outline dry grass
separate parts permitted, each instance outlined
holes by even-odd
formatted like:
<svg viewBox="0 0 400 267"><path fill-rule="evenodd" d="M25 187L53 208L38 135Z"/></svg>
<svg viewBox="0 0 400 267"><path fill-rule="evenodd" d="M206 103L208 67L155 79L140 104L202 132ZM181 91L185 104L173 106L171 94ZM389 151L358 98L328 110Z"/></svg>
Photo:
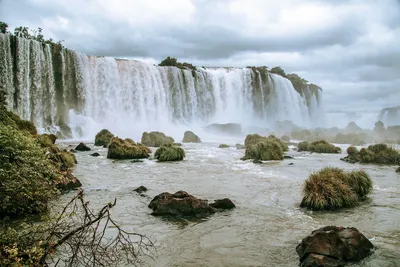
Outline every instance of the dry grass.
<svg viewBox="0 0 400 267"><path fill-rule="evenodd" d="M185 152L183 148L170 144L166 144L157 149L154 155L154 158L161 162L170 161L179 161L183 160L185 156Z"/></svg>

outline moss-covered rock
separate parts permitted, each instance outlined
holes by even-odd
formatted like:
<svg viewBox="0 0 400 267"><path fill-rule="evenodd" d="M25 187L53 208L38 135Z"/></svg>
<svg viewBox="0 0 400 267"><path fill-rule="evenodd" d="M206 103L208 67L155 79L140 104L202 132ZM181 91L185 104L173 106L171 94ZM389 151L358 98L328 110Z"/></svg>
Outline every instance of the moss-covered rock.
<svg viewBox="0 0 400 267"><path fill-rule="evenodd" d="M283 160L283 152L280 143L273 139L267 138L263 139L262 138L259 142L255 143L250 142L250 144L246 145L245 156L241 159L244 160L250 159L259 160Z"/></svg>
<svg viewBox="0 0 400 267"><path fill-rule="evenodd" d="M161 162L170 161L179 161L183 160L185 156L185 152L183 148L176 146L172 144L165 144L167 145L163 145L157 149L154 155L154 158Z"/></svg>
<svg viewBox="0 0 400 267"><path fill-rule="evenodd" d="M328 167L317 172L310 175L310 177L305 182L303 189L303 194L304 196L301 203L301 207L305 207L314 210L331 210L348 207L352 207L358 205L359 201L364 200L369 193L372 192L373 184L371 179L367 173L361 170L359 171L346 172L338 168Z"/></svg>
<svg viewBox="0 0 400 267"><path fill-rule="evenodd" d="M102 146L107 145L109 144L111 140L114 136L110 131L106 129L102 129L99 133L97 133L95 137L95 141L94 145L97 146Z"/></svg>
<svg viewBox="0 0 400 267"><path fill-rule="evenodd" d="M183 141L181 142L186 143L201 143L201 139L194 133L191 131L186 131L184 134Z"/></svg>
<svg viewBox="0 0 400 267"><path fill-rule="evenodd" d="M172 144L174 143L174 139L171 137L165 135L164 133L155 131L156 132L145 132L142 134L141 143L146 146L153 147L159 147L166 144Z"/></svg>
<svg viewBox="0 0 400 267"><path fill-rule="evenodd" d="M328 143L327 141L323 140L318 140L320 141L315 141L311 143L310 143L306 141L300 142L298 146L298 150L299 152L304 151L309 151L319 153L339 153L341 152L341 148Z"/></svg>
<svg viewBox="0 0 400 267"><path fill-rule="evenodd" d="M341 160L352 163L356 162L367 163L384 164L389 165L394 164L392 165L400 164L400 152L393 148L389 147L385 144L374 144L376 145L371 145L367 148L363 148L358 152L353 150L347 151L348 155Z"/></svg>
<svg viewBox="0 0 400 267"><path fill-rule="evenodd" d="M141 145L137 145L134 141L130 139L126 139L124 140L120 138L116 137L112 138L109 144L108 149L107 158L114 159L137 159L148 158L151 151L148 147Z"/></svg>
<svg viewBox="0 0 400 267"><path fill-rule="evenodd" d="M217 147L220 148L229 148L230 146L226 144L221 144Z"/></svg>
<svg viewBox="0 0 400 267"><path fill-rule="evenodd" d="M38 135L36 139L41 146L42 147L48 147L54 144L55 144L56 139L57 139L56 135L52 134L40 134L42 135Z"/></svg>

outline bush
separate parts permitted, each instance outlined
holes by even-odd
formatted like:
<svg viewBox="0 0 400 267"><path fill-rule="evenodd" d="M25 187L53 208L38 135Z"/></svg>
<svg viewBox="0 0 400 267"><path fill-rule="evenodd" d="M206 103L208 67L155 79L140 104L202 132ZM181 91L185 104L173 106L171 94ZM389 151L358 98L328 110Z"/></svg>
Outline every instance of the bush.
<svg viewBox="0 0 400 267"><path fill-rule="evenodd" d="M154 155L154 158L161 162L170 161L179 161L183 160L185 156L185 152L183 148L175 146L171 144L166 144L157 149Z"/></svg>
<svg viewBox="0 0 400 267"><path fill-rule="evenodd" d="M114 137L109 144L108 149L107 158L114 159L137 159L148 158L151 151L148 147L142 145L138 145L130 139L126 139L124 140L117 137Z"/></svg>
<svg viewBox="0 0 400 267"><path fill-rule="evenodd" d="M201 143L201 139L195 134L191 131L187 131L184 133L183 142L184 143Z"/></svg>
<svg viewBox="0 0 400 267"><path fill-rule="evenodd" d="M287 144L278 138L273 135L271 135L266 138L271 139L277 142L281 146L282 150L282 151L286 152L289 151L289 148Z"/></svg>
<svg viewBox="0 0 400 267"><path fill-rule="evenodd" d="M346 152L350 155L357 155L359 152L357 148L353 146L351 146L347 148Z"/></svg>
<svg viewBox="0 0 400 267"><path fill-rule="evenodd" d="M2 191L0 198L0 217L9 216L22 216L28 214L33 214L40 213L46 210L48 201L54 196L57 191L52 186L52 181L56 179L57 175L57 171L47 158L44 152L37 143L35 143L31 136L27 136L24 132L17 129L11 126L7 126L0 123L0 183Z"/></svg>
<svg viewBox="0 0 400 267"><path fill-rule="evenodd" d="M320 153L339 153L341 152L341 148L340 147L336 147L333 145L324 140L320 140L318 141L312 142L310 146L310 151Z"/></svg>
<svg viewBox="0 0 400 267"><path fill-rule="evenodd" d="M400 164L400 155L399 151L389 147L385 144L374 144L376 145L371 145L367 148L362 148L359 152L356 150L348 148L347 153L349 155L342 159L347 162L353 163L358 162L365 163L388 164L386 165L396 164Z"/></svg>
<svg viewBox="0 0 400 267"><path fill-rule="evenodd" d="M303 141L299 143L297 149L298 152L305 151L310 151L310 145L308 141Z"/></svg>
<svg viewBox="0 0 400 267"><path fill-rule="evenodd" d="M332 210L347 207L352 207L358 205L359 201L364 200L368 194L372 191L372 181L368 174L363 171L355 171L347 173L338 168L328 167L312 174L305 182L303 192L304 196L301 203L301 207L306 207L313 210Z"/></svg>
<svg viewBox="0 0 400 267"><path fill-rule="evenodd" d="M283 153L281 145L276 140L265 138L267 139L261 140L257 143L248 145L246 146L245 155L242 159L243 160L251 159L260 160L283 160Z"/></svg>
<svg viewBox="0 0 400 267"><path fill-rule="evenodd" d="M104 129L97 133L95 137L95 141L94 145L97 146L103 146L109 144L111 140L114 136L109 130L105 129Z"/></svg>
<svg viewBox="0 0 400 267"><path fill-rule="evenodd" d="M151 133L144 132L142 135L141 142L143 145L151 147L159 147L166 144L172 144L174 143L174 139L171 137L165 135L164 133L160 132L149 132Z"/></svg>
<svg viewBox="0 0 400 267"><path fill-rule="evenodd" d="M220 144L218 148L229 148L230 146L226 144Z"/></svg>

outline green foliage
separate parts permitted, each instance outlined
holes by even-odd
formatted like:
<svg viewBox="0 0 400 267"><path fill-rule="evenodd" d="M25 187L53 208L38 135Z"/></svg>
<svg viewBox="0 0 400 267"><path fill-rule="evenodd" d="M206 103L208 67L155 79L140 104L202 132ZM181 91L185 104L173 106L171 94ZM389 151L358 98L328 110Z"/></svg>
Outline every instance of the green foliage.
<svg viewBox="0 0 400 267"><path fill-rule="evenodd" d="M347 148L346 152L350 155L357 155L359 152L357 148L353 146L351 146Z"/></svg>
<svg viewBox="0 0 400 267"><path fill-rule="evenodd" d="M7 126L0 123L0 184L2 189L2 193L0 199L0 217L9 216L19 216L27 214L41 213L47 209L47 203L56 191L52 186L51 183L57 176L56 168L52 165L39 145L29 136L11 126Z"/></svg>
<svg viewBox="0 0 400 267"><path fill-rule="evenodd" d="M4 33L3 34L7 33L8 25L7 23L0 21L0 33Z"/></svg>
<svg viewBox="0 0 400 267"><path fill-rule="evenodd" d="M114 137L109 144L108 149L107 158L116 159L137 159L148 158L151 151L148 147L142 145L138 145L133 142L132 140L128 139L123 140L117 137Z"/></svg>
<svg viewBox="0 0 400 267"><path fill-rule="evenodd" d="M315 210L332 210L347 207L352 207L358 205L359 201L364 200L367 195L372 191L372 180L366 172L362 171L354 171L346 173L342 169L330 167L326 167L318 172L311 174L305 182L303 189L303 194L304 196L301 203L301 207L306 207Z"/></svg>
<svg viewBox="0 0 400 267"><path fill-rule="evenodd" d="M183 160L185 156L185 152L183 148L176 146L172 144L167 144L163 145L157 149L154 155L154 158L161 162L170 161L179 161Z"/></svg>
<svg viewBox="0 0 400 267"><path fill-rule="evenodd" d="M144 132L142 135L141 142L143 145L151 147L159 147L165 144L172 144L174 143L174 139L171 137L165 135L164 133L160 132L149 132L151 133Z"/></svg>
<svg viewBox="0 0 400 267"><path fill-rule="evenodd" d="M54 134L40 134L42 135L38 135L37 138L38 143L42 146L40 147L49 147L56 143L55 142L57 138Z"/></svg>
<svg viewBox="0 0 400 267"><path fill-rule="evenodd" d="M109 144L109 143L114 136L110 131L106 129L102 129L99 133L97 133L95 137L95 141L94 145L97 146L101 146Z"/></svg>
<svg viewBox="0 0 400 267"><path fill-rule="evenodd" d="M307 141L303 141L299 143L297 149L298 152L305 151L310 151L310 143Z"/></svg>
<svg viewBox="0 0 400 267"><path fill-rule="evenodd" d="M281 147L283 152L285 152L289 151L289 148L287 144L278 138L273 135L271 135L266 138L271 139L277 142Z"/></svg>
<svg viewBox="0 0 400 267"><path fill-rule="evenodd" d="M286 73L285 72L280 66L275 66L277 67L273 67L270 71L270 73L278 74L279 75L283 77L286 77Z"/></svg>
<svg viewBox="0 0 400 267"><path fill-rule="evenodd" d="M197 70L196 69L196 67L189 63L183 62L184 63L178 62L176 58L170 57L169 56L163 60L158 66L171 66L176 67L182 69L189 69L193 71Z"/></svg>
<svg viewBox="0 0 400 267"><path fill-rule="evenodd" d="M253 145L261 141L267 140L265 139L267 138L258 134L250 134L246 136L244 144L245 146L246 147L250 145Z"/></svg>
<svg viewBox="0 0 400 267"><path fill-rule="evenodd" d="M283 152L282 147L279 142L271 138L265 138L264 136L264 139L262 139L255 143L254 142L250 142L246 145L245 156L241 159L244 160L250 159L261 160L283 160Z"/></svg>
<svg viewBox="0 0 400 267"><path fill-rule="evenodd" d="M220 148L229 148L230 146L226 144L221 144L217 147Z"/></svg>
<svg viewBox="0 0 400 267"><path fill-rule="evenodd" d="M341 152L341 148L340 147L336 147L333 145L324 140L319 140L311 143L311 144L306 141L299 143L298 147L298 151L309 151L319 153L339 153Z"/></svg>
<svg viewBox="0 0 400 267"><path fill-rule="evenodd" d="M290 80L294 88L300 93L301 93L303 89L307 88L308 84L308 81L302 78L296 74L294 73L290 74L287 74L286 77L287 78ZM281 75L284 77L286 76Z"/></svg>
<svg viewBox="0 0 400 267"><path fill-rule="evenodd" d="M186 143L201 143L201 139L195 134L191 131L186 131L184 134L183 141L181 142Z"/></svg>
<svg viewBox="0 0 400 267"><path fill-rule="evenodd" d="M391 164L400 164L400 152L393 148L389 147L385 144L377 144L375 145L371 145L366 149L367 148L362 148L359 153L359 161L362 163L367 163L386 164L390 165Z"/></svg>

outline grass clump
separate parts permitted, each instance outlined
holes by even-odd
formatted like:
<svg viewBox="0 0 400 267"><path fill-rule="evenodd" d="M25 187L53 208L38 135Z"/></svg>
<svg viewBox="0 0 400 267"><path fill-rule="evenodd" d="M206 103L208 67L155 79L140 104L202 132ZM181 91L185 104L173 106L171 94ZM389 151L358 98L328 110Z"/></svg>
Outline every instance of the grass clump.
<svg viewBox="0 0 400 267"><path fill-rule="evenodd" d="M303 189L303 198L300 206L315 210L333 210L341 208L357 206L360 201L364 200L369 193L372 192L372 181L368 174L362 170L358 171L346 172L342 169L331 167L327 167L319 171L311 174L305 182Z"/></svg>
<svg viewBox="0 0 400 267"><path fill-rule="evenodd" d="M348 155L341 160L351 163L359 162L362 163L371 163L378 164L393 165L400 164L400 152L393 148L389 147L385 144L374 144L376 145L371 145L367 148L362 148L359 152L350 147L349 147L347 151Z"/></svg>
<svg viewBox="0 0 400 267"><path fill-rule="evenodd" d="M289 151L289 148L287 144L280 139L274 136L275 135L271 135L266 138L271 139L277 142L281 147L283 152L285 152Z"/></svg>
<svg viewBox="0 0 400 267"><path fill-rule="evenodd" d="M159 147L166 144L172 144L174 143L174 139L171 137L165 135L164 133L155 131L156 132L145 132L142 134L141 143L146 146L153 147Z"/></svg>
<svg viewBox="0 0 400 267"><path fill-rule="evenodd" d="M107 158L114 159L137 159L148 158L151 151L148 147L141 145L137 145L134 141L130 139L126 139L124 140L120 138L116 137L112 138L109 144L108 149Z"/></svg>
<svg viewBox="0 0 400 267"><path fill-rule="evenodd" d="M111 140L114 136L110 131L106 129L102 129L99 133L97 133L95 137L95 141L94 145L97 146L103 146L109 144Z"/></svg>
<svg viewBox="0 0 400 267"><path fill-rule="evenodd" d="M161 162L170 161L179 161L183 160L185 156L185 152L183 148L176 146L172 144L165 144L167 145L163 145L157 149L154 155L154 158Z"/></svg>
<svg viewBox="0 0 400 267"><path fill-rule="evenodd" d="M310 143L306 141L300 142L298 146L298 151L309 151L319 153L339 153L341 152L341 148L340 147L336 147L333 145L324 140L318 140L320 141L315 141L311 143Z"/></svg>
<svg viewBox="0 0 400 267"><path fill-rule="evenodd" d="M183 141L181 142L186 143L201 143L201 139L194 133L191 131L186 131L184 134Z"/></svg>
<svg viewBox="0 0 400 267"><path fill-rule="evenodd" d="M245 149L245 156L241 159L244 160L250 159L261 160L283 160L283 153L281 145L276 140L268 138L263 139L265 140L260 140L260 141L254 144L247 145Z"/></svg>
<svg viewBox="0 0 400 267"><path fill-rule="evenodd" d="M230 146L226 144L221 144L217 147L220 148L229 148Z"/></svg>

